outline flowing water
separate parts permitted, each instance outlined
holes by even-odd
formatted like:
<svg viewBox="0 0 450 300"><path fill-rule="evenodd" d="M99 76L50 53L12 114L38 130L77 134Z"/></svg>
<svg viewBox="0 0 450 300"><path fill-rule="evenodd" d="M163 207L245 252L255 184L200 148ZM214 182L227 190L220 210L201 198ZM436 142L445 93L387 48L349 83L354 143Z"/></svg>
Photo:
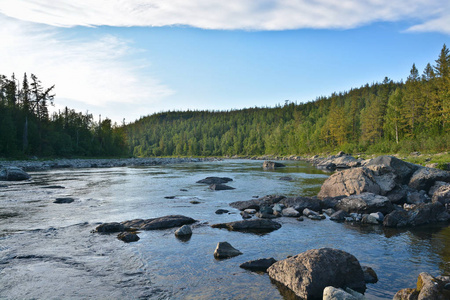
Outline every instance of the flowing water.
<svg viewBox="0 0 450 300"><path fill-rule="evenodd" d="M239 212L227 206L231 202L271 194L280 194L290 196L314 196L328 175L302 162L286 162L287 167L273 171L262 171L262 161L239 160L144 167L127 167L104 169L65 169L30 173L32 181L0 184L0 299L277 299L289 298L265 274L252 272L239 268L240 263L260 258L273 257L278 260L315 248L334 247L351 253L364 265L372 267L378 275L379 283L369 284L365 295L370 299L391 299L400 288L414 287L419 272L428 272L435 276L450 274L450 227L434 226L408 230L385 229L380 226L363 226L333 222L329 220L300 222L290 218L278 218L283 228L264 235L234 232L211 228L208 224L241 220ZM99 223L158 217L171 214L183 214L199 221L193 228L193 235L188 241L176 239L173 229L139 232L139 242L126 244L112 235L103 235L91 232ZM195 182L208 176L232 177L233 181L229 183L235 190L213 191ZM244 254L225 260L217 260L212 256L217 243L227 241ZM57 204L52 202L59 197L72 197L75 201L68 204ZM219 208L231 210L229 214L218 215L214 212ZM293 181L280 181L281 176L291 176Z"/></svg>

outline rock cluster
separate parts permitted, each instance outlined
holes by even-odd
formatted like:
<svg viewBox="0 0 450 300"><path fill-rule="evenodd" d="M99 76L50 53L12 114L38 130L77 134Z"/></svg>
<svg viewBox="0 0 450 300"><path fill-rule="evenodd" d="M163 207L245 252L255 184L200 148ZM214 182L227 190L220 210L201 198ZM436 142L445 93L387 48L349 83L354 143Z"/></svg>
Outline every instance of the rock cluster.
<svg viewBox="0 0 450 300"><path fill-rule="evenodd" d="M417 282L416 288L408 288L398 291L395 295L393 299L395 300L418 299L426 299L441 300L450 299L450 276L444 276L434 277L429 274L424 272L419 274Z"/></svg>
<svg viewBox="0 0 450 300"><path fill-rule="evenodd" d="M429 223L446 221L450 219L448 212L448 205L450 201L450 172L428 168L406 162L391 156L380 156L369 161L363 166L339 171L331 175L323 184L317 197L323 201L322 207L330 207L339 211L340 216L332 216L331 219L338 220L348 220L349 216L342 212L350 214L355 213L361 217L353 217L357 221L364 220L376 224L372 217L363 218L365 214L380 213L385 216L384 220L377 219L378 223L383 222L384 226L391 227L416 226Z"/></svg>
<svg viewBox="0 0 450 300"><path fill-rule="evenodd" d="M30 178L30 175L28 174L22 169L18 167L6 167L0 169L0 181L21 181L26 180Z"/></svg>

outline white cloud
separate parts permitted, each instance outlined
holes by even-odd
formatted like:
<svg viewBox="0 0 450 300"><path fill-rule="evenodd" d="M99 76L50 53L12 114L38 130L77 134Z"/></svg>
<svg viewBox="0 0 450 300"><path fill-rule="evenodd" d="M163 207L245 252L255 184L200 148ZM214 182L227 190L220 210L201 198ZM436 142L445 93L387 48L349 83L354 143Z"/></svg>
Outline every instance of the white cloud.
<svg viewBox="0 0 450 300"><path fill-rule="evenodd" d="M447 0L326 0L226 0L135 0L131 1L115 0L60 0L56 1L44 0L0 0L0 13L19 19L56 26L97 26L101 25L118 26L160 26L183 25L209 29L277 30L307 28L339 28L343 29L352 28L378 21L393 21L406 20L417 24L410 30L437 31L446 33L450 32L450 22L445 22L450 17L450 8Z"/></svg>
<svg viewBox="0 0 450 300"><path fill-rule="evenodd" d="M9 76L14 72L20 81L23 77L23 73L34 73L41 81L45 88L55 84L56 104L61 104L84 111L86 106L93 110L97 108L112 118L112 114L122 113L111 110L113 106L120 103L130 111L144 104L156 103L174 92L150 76L142 76L149 67L146 61L134 61L130 58L132 54L139 50L131 48L130 42L111 35L103 36L96 40L82 40L63 37L58 28L34 24L22 21L17 21L0 15L0 39L2 43L0 50L0 58L1 74ZM132 115L139 117L139 110ZM72 103L79 103L78 107L73 107ZM121 116L115 116L121 120Z"/></svg>

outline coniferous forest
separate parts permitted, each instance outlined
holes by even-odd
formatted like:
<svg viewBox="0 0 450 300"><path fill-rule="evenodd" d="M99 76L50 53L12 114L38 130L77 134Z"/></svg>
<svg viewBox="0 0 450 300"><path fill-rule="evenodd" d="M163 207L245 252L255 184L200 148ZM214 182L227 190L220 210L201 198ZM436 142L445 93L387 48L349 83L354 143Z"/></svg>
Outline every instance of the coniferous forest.
<svg viewBox="0 0 450 300"><path fill-rule="evenodd" d="M53 104L54 96L53 92L54 86L45 89L40 80L32 73L29 79L26 73L19 81L14 74L9 78L0 74L0 157L20 158L30 156L43 156L47 157L54 156L60 157L81 156L112 156L123 155L126 151L125 139L123 133L124 128L113 125L110 119L95 122L92 114L76 112L72 109L67 108L57 113L49 114L48 106Z"/></svg>
<svg viewBox="0 0 450 300"><path fill-rule="evenodd" d="M34 74L29 82L25 73L20 87L14 75L9 79L5 76L0 76L0 156L40 155L45 156L114 156L126 154L136 156L202 156L263 155L267 154L282 155L297 155L338 150L349 152L391 153L420 151L429 152L449 151L450 147L450 50L444 45L436 60L426 66L421 74L414 63L405 82L394 82L387 77L382 81L325 97L320 97L313 101L301 104L290 102L271 108L249 108L240 110L220 111L169 111L144 117L131 124L119 126L111 124L109 119L95 122L92 115L79 113L67 108L63 111L49 115L48 106L54 100L53 87L44 88Z"/></svg>

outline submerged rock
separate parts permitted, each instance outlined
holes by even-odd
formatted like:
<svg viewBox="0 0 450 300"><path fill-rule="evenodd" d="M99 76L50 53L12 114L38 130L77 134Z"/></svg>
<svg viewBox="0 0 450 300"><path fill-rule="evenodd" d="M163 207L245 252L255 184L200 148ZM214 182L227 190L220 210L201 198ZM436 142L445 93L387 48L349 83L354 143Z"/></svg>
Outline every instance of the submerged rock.
<svg viewBox="0 0 450 300"><path fill-rule="evenodd" d="M214 257L217 259L221 259L234 257L242 254L243 253L236 249L227 242L219 242L214 252Z"/></svg>
<svg viewBox="0 0 450 300"><path fill-rule="evenodd" d="M241 268L253 271L267 272L267 269L277 261L272 257L270 258L266 258L249 261L241 264L240 266Z"/></svg>
<svg viewBox="0 0 450 300"><path fill-rule="evenodd" d="M223 190L232 190L236 188L234 188L224 184L213 184L208 187L212 190L218 191Z"/></svg>
<svg viewBox="0 0 450 300"><path fill-rule="evenodd" d="M54 202L52 203L61 204L66 204L74 202L74 199L72 198L56 198Z"/></svg>
<svg viewBox="0 0 450 300"><path fill-rule="evenodd" d="M363 271L357 259L352 255L341 250L326 248L310 250L278 262L274 264L268 269L268 273L271 278L289 288L298 296L306 299L315 298L321 298L324 290L327 286L331 286L344 288L348 287L359 292L364 292L366 288Z"/></svg>

